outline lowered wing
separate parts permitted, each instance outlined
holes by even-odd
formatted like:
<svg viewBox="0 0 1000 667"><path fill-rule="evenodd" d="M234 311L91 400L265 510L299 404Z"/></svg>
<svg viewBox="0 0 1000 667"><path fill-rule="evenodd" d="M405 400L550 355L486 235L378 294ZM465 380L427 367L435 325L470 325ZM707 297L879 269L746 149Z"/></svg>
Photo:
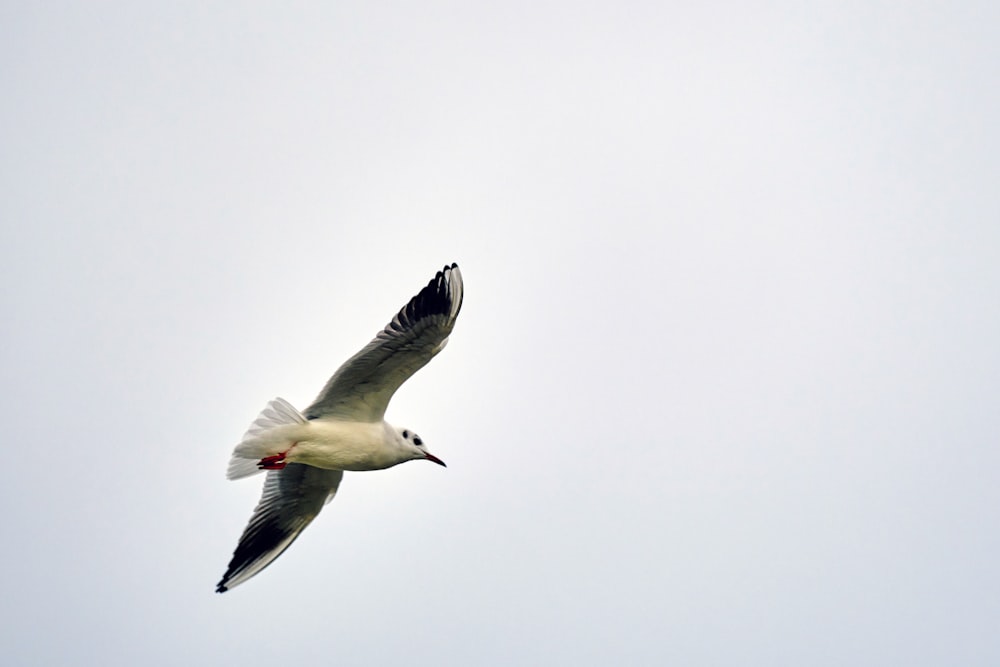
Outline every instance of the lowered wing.
<svg viewBox="0 0 1000 667"><path fill-rule="evenodd" d="M281 555L318 514L322 508L335 494L343 475L343 471L327 470L293 462L281 470L268 471L260 501L241 537L227 569L215 591L221 593L250 579Z"/></svg>

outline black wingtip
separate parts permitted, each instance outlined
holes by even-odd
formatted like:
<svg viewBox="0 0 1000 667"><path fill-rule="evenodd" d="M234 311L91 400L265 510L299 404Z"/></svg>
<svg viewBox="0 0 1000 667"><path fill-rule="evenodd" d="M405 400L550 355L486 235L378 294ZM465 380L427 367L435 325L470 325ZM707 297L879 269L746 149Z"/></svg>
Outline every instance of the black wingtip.
<svg viewBox="0 0 1000 667"><path fill-rule="evenodd" d="M224 584L220 583L219 583L215 591L217 593L223 593L228 591L228 589Z"/></svg>
<svg viewBox="0 0 1000 667"><path fill-rule="evenodd" d="M448 313L452 306L451 302L452 294L446 272L458 267L456 262L449 266L447 265L434 276L427 284L400 312L397 318L412 322L422 317ZM389 325L395 325L395 321Z"/></svg>

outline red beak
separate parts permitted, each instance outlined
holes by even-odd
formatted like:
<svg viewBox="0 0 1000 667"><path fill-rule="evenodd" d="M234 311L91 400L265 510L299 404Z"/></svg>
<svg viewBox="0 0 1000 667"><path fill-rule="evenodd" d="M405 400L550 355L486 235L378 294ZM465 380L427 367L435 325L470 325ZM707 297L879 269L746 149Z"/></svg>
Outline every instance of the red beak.
<svg viewBox="0 0 1000 667"><path fill-rule="evenodd" d="M435 456L429 453L425 453L425 459L431 461L444 467L447 467L445 463L441 460Z"/></svg>

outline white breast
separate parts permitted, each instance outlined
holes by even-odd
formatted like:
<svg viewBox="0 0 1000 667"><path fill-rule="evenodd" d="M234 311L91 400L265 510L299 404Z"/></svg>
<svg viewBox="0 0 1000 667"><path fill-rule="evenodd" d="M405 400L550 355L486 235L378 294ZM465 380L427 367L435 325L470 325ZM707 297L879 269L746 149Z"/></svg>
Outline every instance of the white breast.
<svg viewBox="0 0 1000 667"><path fill-rule="evenodd" d="M289 452L288 460L327 469L360 471L383 469L399 464L411 458L408 452L397 444L392 428L383 422L373 423L318 419L301 424L295 435L296 443Z"/></svg>

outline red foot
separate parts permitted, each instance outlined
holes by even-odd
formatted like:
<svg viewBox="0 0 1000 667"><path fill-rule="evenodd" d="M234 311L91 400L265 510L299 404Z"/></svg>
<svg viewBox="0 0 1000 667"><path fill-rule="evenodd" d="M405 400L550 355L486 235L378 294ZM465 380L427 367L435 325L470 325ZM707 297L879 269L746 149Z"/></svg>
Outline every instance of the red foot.
<svg viewBox="0 0 1000 667"><path fill-rule="evenodd" d="M258 462L258 468L264 470L280 470L285 468L287 464L285 457L287 452L283 452L276 455L264 457Z"/></svg>

